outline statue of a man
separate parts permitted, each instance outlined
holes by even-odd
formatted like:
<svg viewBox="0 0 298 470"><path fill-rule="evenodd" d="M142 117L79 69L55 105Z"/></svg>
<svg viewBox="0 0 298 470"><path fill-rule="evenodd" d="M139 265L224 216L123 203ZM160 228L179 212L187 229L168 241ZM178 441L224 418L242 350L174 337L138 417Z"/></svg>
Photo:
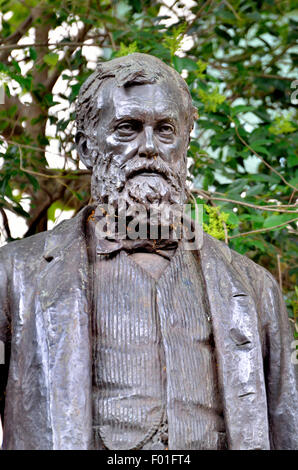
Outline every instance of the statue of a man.
<svg viewBox="0 0 298 470"><path fill-rule="evenodd" d="M85 208L74 218L63 222L54 229L5 246L0 251L0 339L11 344L10 364L6 390L3 448L11 449L298 449L298 405L294 366L291 362L290 336L287 313L277 284L267 271L222 243L205 234L198 248L185 249L185 236L173 238L173 223L168 237L148 235L142 238L123 236L100 237L97 228L103 217L111 215L102 207L108 203L115 211L115 220L120 217L119 200L125 201L129 224L133 219L132 209L141 204L147 214L151 207L181 207L186 201L186 155L195 114L188 88L180 75L155 57L137 53L101 64L82 86L78 100L76 145L81 159L92 172L91 184L93 205ZM159 231L165 223L159 218L156 227Z"/></svg>

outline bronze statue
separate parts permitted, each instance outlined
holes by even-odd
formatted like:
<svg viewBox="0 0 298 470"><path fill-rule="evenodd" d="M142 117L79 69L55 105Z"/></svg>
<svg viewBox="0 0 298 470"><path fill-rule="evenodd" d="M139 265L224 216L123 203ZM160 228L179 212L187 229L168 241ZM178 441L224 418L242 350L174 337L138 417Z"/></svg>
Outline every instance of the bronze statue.
<svg viewBox="0 0 298 470"><path fill-rule="evenodd" d="M279 289L271 274L247 258L229 249L227 245L205 234L198 249L184 249L186 240L173 237L173 226L168 237L128 237L98 236L97 225L105 214L97 209L109 203L119 216L119 198L125 201L129 218L134 219L130 209L141 203L147 212L151 206L183 205L186 201L186 154L195 113L187 86L179 74L153 56L134 53L99 65L82 87L78 98L76 143L81 159L92 172L91 184L93 205L85 208L74 218L63 222L52 230L4 246L0 251L0 339L11 345L9 372L7 380L4 425L4 449L298 449L298 406L294 366L291 362L290 337L287 312ZM156 228L160 231L164 223L159 220Z"/></svg>

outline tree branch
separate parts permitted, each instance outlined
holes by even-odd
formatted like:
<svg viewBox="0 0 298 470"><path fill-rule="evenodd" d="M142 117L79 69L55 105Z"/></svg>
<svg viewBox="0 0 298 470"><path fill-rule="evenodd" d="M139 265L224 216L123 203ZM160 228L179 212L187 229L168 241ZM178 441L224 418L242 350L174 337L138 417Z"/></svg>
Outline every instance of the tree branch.
<svg viewBox="0 0 298 470"><path fill-rule="evenodd" d="M16 43L16 44L0 46L0 51L10 50L17 49L24 49L30 47L38 48L51 47L58 49L66 47L75 47L84 46L89 47L87 46L94 47L99 46L99 44L97 43L87 43L83 41L72 41L68 42L64 41L62 41L58 43L52 43L44 42L40 43L20 44ZM105 40L106 36L104 33L103 35L101 35ZM85 41L89 39L86 36Z"/></svg>
<svg viewBox="0 0 298 470"><path fill-rule="evenodd" d="M90 171L88 170L83 170L71 171L69 175L65 174L65 170L62 170L62 174L56 174L56 175L37 172L32 170L27 169L23 167L23 163L22 150L20 144L14 141L14 145L17 145L19 149L20 161L20 170L29 174L37 176L42 178L55 179L67 178L71 178L75 175L81 176L86 174L90 175ZM62 184L67 187L66 183L60 182ZM27 146L25 147L29 147L31 146ZM33 148L35 147L30 147Z"/></svg>
<svg viewBox="0 0 298 470"><path fill-rule="evenodd" d="M12 44L18 42L21 38L28 30L31 26L33 21L33 14L31 13L27 18L20 26L16 31L9 36L5 38L0 41L0 44Z"/></svg>
<svg viewBox="0 0 298 470"><path fill-rule="evenodd" d="M224 0L224 4L230 9L236 18L240 21L241 21L241 18L236 11L232 5L226 0Z"/></svg>
<svg viewBox="0 0 298 470"><path fill-rule="evenodd" d="M254 230L247 232L246 232L231 236L229 236L229 240L241 237L246 236L253 234L258 233L269 231L271 231L289 224L298 221L298 217L294 219L292 219L290 220L281 224L276 225L271 227Z"/></svg>
<svg viewBox="0 0 298 470"><path fill-rule="evenodd" d="M286 77L278 75L269 74L259 73L254 73L253 76L255 76L263 78L275 79L278 80L292 81L297 77Z"/></svg>
<svg viewBox="0 0 298 470"><path fill-rule="evenodd" d="M290 213L296 214L298 212L296 211L290 211L286 209L278 208L278 206L274 206L272 209L270 206L262 206L244 202L227 198L212 196L212 193L211 193L197 189L192 189L191 192L195 194L201 195L202 197L206 199L219 201L226 202L238 205L240 205L252 208L256 210L271 211L275 212Z"/></svg>

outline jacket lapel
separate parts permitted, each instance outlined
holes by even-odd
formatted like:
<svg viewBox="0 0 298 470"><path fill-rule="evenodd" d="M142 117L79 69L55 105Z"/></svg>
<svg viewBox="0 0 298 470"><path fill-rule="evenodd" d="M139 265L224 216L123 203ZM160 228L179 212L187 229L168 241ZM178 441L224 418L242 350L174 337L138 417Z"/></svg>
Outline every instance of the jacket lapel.
<svg viewBox="0 0 298 470"><path fill-rule="evenodd" d="M49 402L52 429L53 449L90 449L92 435L91 394L92 367L89 327L90 329L88 301L88 260L85 237L85 232L83 226L90 208L85 208L76 218L62 223L50 233L47 239L43 256L47 263L41 274L41 283L40 300L47 331L48 363L46 366L48 370Z"/></svg>
<svg viewBox="0 0 298 470"><path fill-rule="evenodd" d="M212 320L217 356L217 363L219 378L219 383L223 396L224 412L229 444L229 448L242 450L255 449L270 449L269 442L266 394L265 390L261 344L258 328L258 319L254 301L251 295L249 284L242 280L232 264L231 252L227 246L206 235L200 252L203 272L205 280Z"/></svg>

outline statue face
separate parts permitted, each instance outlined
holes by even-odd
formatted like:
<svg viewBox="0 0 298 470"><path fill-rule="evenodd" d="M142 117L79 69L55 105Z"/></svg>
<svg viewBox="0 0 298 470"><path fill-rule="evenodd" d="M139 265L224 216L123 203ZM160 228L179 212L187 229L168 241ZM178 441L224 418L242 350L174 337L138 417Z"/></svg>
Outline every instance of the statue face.
<svg viewBox="0 0 298 470"><path fill-rule="evenodd" d="M108 152L113 152L114 160L121 166L136 156L140 158L153 158L157 155L170 166L174 168L183 155L184 118L180 103L177 99L177 90L173 90L167 85L146 84L124 88L119 87L104 91L109 94L108 107L104 108L103 116L97 131L98 147Z"/></svg>
<svg viewBox="0 0 298 470"><path fill-rule="evenodd" d="M179 203L184 202L184 191L186 172L186 166L185 159L189 137L186 121L185 111L181 97L181 91L172 83L138 85L127 87L115 87L111 81L104 86L102 90L100 108L101 117L96 134L98 153L93 170L92 189L94 200L111 200L116 194L142 204L166 202Z"/></svg>

